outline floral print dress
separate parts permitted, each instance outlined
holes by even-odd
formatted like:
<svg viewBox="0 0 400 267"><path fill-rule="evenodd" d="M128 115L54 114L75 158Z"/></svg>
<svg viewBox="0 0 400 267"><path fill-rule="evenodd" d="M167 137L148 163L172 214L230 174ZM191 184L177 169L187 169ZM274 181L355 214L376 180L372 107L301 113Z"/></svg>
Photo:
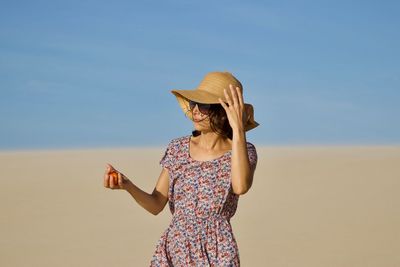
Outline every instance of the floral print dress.
<svg viewBox="0 0 400 267"><path fill-rule="evenodd" d="M150 267L161 266L240 266L239 252L229 219L236 213L239 196L233 193L231 186L231 150L217 158L206 161L199 161L192 159L189 152L191 135L174 139L169 143L164 155L159 163L169 171L169 188L168 197L170 210L173 216L170 224L157 243L155 251L151 261ZM250 164L254 166L257 162L257 153L253 144L247 142L247 148Z"/></svg>

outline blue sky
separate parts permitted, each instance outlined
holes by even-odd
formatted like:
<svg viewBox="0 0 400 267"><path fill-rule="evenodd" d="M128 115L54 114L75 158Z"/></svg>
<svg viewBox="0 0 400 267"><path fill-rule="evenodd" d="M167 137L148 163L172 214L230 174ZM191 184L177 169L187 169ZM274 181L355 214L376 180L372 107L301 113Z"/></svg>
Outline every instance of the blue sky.
<svg viewBox="0 0 400 267"><path fill-rule="evenodd" d="M247 133L247 140L259 145L347 144L400 144L400 16L400 5L397 1L169 1L3 1L0 10L0 149L85 148L145 146L165 146L170 139L191 133L192 123L183 115L170 89L194 89L208 71L230 71L244 84L244 100L254 105L256 119L261 125Z"/></svg>

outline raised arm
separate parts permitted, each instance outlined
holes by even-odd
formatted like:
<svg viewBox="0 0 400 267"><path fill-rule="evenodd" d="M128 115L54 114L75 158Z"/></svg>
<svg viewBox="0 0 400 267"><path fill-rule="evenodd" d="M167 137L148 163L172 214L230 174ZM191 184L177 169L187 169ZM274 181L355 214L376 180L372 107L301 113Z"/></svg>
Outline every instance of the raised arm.
<svg viewBox="0 0 400 267"><path fill-rule="evenodd" d="M228 105L219 98L220 103L226 111L230 126L231 126L233 134L232 143L232 157L231 162L232 188L234 193L240 195L245 194L250 188L252 186L255 169L255 165L251 166L248 155L245 128L245 124L248 119L248 111L247 113L243 98L243 94L239 87L234 88L230 85L231 96L230 97L225 88L224 92Z"/></svg>

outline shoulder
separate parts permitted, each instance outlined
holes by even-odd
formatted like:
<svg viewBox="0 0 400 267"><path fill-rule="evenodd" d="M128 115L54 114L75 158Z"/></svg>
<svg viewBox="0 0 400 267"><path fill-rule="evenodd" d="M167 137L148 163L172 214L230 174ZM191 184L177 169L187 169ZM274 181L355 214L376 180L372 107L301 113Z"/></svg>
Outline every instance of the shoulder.
<svg viewBox="0 0 400 267"><path fill-rule="evenodd" d="M168 144L168 148L170 149L177 148L181 146L186 142L187 142L187 141L190 136L191 135L187 135L185 136L177 137L170 140L170 142Z"/></svg>
<svg viewBox="0 0 400 267"><path fill-rule="evenodd" d="M256 152L256 148L253 143L247 142L247 149L250 163L254 168L257 163L258 159L257 150Z"/></svg>
<svg viewBox="0 0 400 267"><path fill-rule="evenodd" d="M256 148L254 144L250 142L245 142L247 143L247 147L248 149L256 151Z"/></svg>
<svg viewBox="0 0 400 267"><path fill-rule="evenodd" d="M184 145L188 137L189 136L181 136L183 137L179 137L171 139L167 146L167 147L163 156L160 162L161 165L166 168L170 168L171 166L175 165L178 160L185 154L181 152L185 151L184 146Z"/></svg>
<svg viewBox="0 0 400 267"><path fill-rule="evenodd" d="M178 137L171 139L170 144L179 144L184 142L187 141L190 136L189 135Z"/></svg>

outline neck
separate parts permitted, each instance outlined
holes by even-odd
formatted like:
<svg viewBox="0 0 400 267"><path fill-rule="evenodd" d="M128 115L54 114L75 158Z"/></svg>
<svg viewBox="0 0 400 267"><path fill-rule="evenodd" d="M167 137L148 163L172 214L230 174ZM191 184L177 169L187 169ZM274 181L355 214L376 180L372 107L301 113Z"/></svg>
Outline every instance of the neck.
<svg viewBox="0 0 400 267"><path fill-rule="evenodd" d="M223 145L225 142L224 137L221 136L214 132L210 131L211 132L201 132L201 133L198 137L198 142L199 146L207 150L212 150L217 149L223 147Z"/></svg>

